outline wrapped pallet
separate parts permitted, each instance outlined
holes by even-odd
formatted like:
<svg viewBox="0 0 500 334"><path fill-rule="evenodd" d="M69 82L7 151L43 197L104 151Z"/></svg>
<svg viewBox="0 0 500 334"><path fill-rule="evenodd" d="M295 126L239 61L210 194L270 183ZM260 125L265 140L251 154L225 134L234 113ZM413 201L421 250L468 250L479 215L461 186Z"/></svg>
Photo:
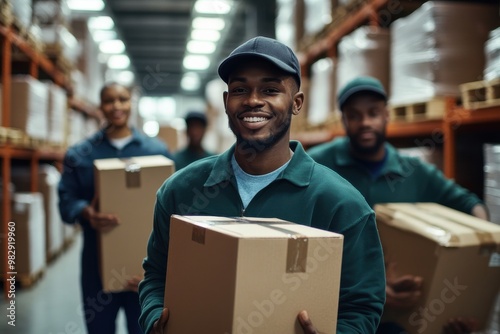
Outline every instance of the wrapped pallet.
<svg viewBox="0 0 500 334"><path fill-rule="evenodd" d="M460 96L459 83L476 81L482 78L485 63L484 58L484 45L488 37L489 32L498 25L498 5L494 6L482 4L443 2L430 1L425 3L418 9L408 16L397 20L391 25L392 41L391 52L391 104L417 103L430 100L440 96Z"/></svg>
<svg viewBox="0 0 500 334"><path fill-rule="evenodd" d="M490 37L485 46L486 64L485 63L484 78L486 80L492 80L500 77L500 27L490 32Z"/></svg>
<svg viewBox="0 0 500 334"><path fill-rule="evenodd" d="M289 47L293 50L297 49L300 40L303 34L303 11L297 9L301 1L293 0L278 0L276 4L277 5L275 25L276 33L276 39Z"/></svg>
<svg viewBox="0 0 500 334"><path fill-rule="evenodd" d="M334 61L330 58L323 58L314 63L311 67L310 90L308 101L309 101L307 119L307 123L311 125L315 125L323 123L332 115L335 109L336 101L335 94L336 90L334 78L335 74L335 70Z"/></svg>
<svg viewBox="0 0 500 334"><path fill-rule="evenodd" d="M332 2L327 0L303 0L305 5L304 30L304 36L308 36L310 37L314 36L323 30L332 20Z"/></svg>
<svg viewBox="0 0 500 334"><path fill-rule="evenodd" d="M371 76L379 79L385 88L388 94L390 94L390 66L389 62L390 58L390 46L391 42L390 31L387 29L369 26L363 26L343 38L338 45L338 57L337 80L336 86L340 88L356 77L361 76Z"/></svg>
<svg viewBox="0 0 500 334"><path fill-rule="evenodd" d="M484 151L485 162L484 169L484 199L485 203L488 208L490 216L490 221L500 224L500 144L484 144Z"/></svg>
<svg viewBox="0 0 500 334"><path fill-rule="evenodd" d="M66 0L34 0L33 9L33 16L40 25L43 26L58 24L68 25L71 20L71 11Z"/></svg>
<svg viewBox="0 0 500 334"><path fill-rule="evenodd" d="M32 15L32 0L10 0L12 6L12 10L15 20L19 26L23 29L28 29L31 23Z"/></svg>
<svg viewBox="0 0 500 334"><path fill-rule="evenodd" d="M28 75L17 75L12 77L11 88L11 99L10 122L10 126L21 130L32 138L43 140L47 139L48 135L48 98L49 94L47 85Z"/></svg>
<svg viewBox="0 0 500 334"><path fill-rule="evenodd" d="M54 144L60 145L64 145L65 135L66 130L65 127L67 122L66 118L68 113L67 98L65 90L57 85L53 83L48 83L49 94L48 103L48 141Z"/></svg>

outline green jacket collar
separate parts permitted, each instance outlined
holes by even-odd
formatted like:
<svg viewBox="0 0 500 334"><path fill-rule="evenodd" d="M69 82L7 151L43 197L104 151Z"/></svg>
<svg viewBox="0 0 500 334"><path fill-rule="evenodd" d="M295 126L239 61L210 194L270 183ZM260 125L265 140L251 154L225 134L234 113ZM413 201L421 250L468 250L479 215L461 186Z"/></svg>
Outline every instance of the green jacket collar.
<svg viewBox="0 0 500 334"><path fill-rule="evenodd" d="M399 155L395 147L390 144L386 142L385 144L386 151L388 156L385 164L382 170L380 175L395 174L403 176L404 175L404 171L400 162ZM349 138L343 137L337 141L339 148L335 157L336 164L339 166L359 166L359 164L352 156L350 152L350 143Z"/></svg>
<svg viewBox="0 0 500 334"><path fill-rule="evenodd" d="M304 187L309 185L312 172L315 162L308 156L299 142L295 141L290 141L290 147L294 153L289 164L281 174L276 178L289 181L291 183L301 187ZM204 186L207 187L213 186L220 183L230 181L234 178L234 173L231 166L231 159L234 153L235 145L234 145L229 149L220 155L215 162L212 170Z"/></svg>

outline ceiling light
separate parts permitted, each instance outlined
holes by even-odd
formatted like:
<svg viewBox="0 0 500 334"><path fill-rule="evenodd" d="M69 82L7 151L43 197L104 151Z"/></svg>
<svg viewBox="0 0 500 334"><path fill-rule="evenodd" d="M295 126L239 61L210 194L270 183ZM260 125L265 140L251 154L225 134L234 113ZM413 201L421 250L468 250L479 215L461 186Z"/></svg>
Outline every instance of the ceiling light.
<svg viewBox="0 0 500 334"><path fill-rule="evenodd" d="M183 61L183 64L184 68L191 70L203 70L207 69L210 65L210 60L207 56L199 55L186 55Z"/></svg>
<svg viewBox="0 0 500 334"><path fill-rule="evenodd" d="M99 44L99 48L102 53L116 54L120 54L124 52L125 51L125 47L124 43L120 40L106 40L108 41L103 41Z"/></svg>
<svg viewBox="0 0 500 334"><path fill-rule="evenodd" d="M205 29L216 30L220 30L224 29L225 25L224 19L218 18L197 17L193 19L192 26L195 29Z"/></svg>
<svg viewBox="0 0 500 334"><path fill-rule="evenodd" d="M198 54L211 54L216 50L216 46L215 43L206 41L189 41L187 44L187 48L188 52Z"/></svg>
<svg viewBox="0 0 500 334"><path fill-rule="evenodd" d="M133 83L135 76L133 72L131 71L125 70L127 71L120 71L117 75L117 81L119 82L127 85Z"/></svg>
<svg viewBox="0 0 500 334"><path fill-rule="evenodd" d="M103 10L105 6L103 0L68 0L67 3L69 9L77 11L99 11Z"/></svg>
<svg viewBox="0 0 500 334"><path fill-rule="evenodd" d="M197 90L200 86L200 80L199 75L193 72L187 72L189 73L185 73L181 81L181 88L187 91L192 91Z"/></svg>
<svg viewBox="0 0 500 334"><path fill-rule="evenodd" d="M219 40L221 36L219 31L215 30L206 30L196 29L191 32L191 38L194 40L211 41L215 42Z"/></svg>
<svg viewBox="0 0 500 334"><path fill-rule="evenodd" d="M155 137L158 135L159 131L159 123L156 121L155 121L151 120L153 121L148 121L144 123L143 128L144 133L150 137Z"/></svg>
<svg viewBox="0 0 500 334"><path fill-rule="evenodd" d="M93 38L95 42L102 42L102 41L115 39L117 36L116 32L112 30L96 30L91 32Z"/></svg>
<svg viewBox="0 0 500 334"><path fill-rule="evenodd" d="M198 0L194 6L194 10L199 13L206 14L226 14L230 12L232 5L232 1L224 0Z"/></svg>
<svg viewBox="0 0 500 334"><path fill-rule="evenodd" d="M108 16L101 16L97 17L91 17L88 22L88 25L90 29L98 30L108 30L113 28L114 27L114 23L112 18Z"/></svg>
<svg viewBox="0 0 500 334"><path fill-rule="evenodd" d="M107 64L109 68L116 69L124 69L128 68L130 64L130 60L128 56L124 55L113 55L109 57Z"/></svg>

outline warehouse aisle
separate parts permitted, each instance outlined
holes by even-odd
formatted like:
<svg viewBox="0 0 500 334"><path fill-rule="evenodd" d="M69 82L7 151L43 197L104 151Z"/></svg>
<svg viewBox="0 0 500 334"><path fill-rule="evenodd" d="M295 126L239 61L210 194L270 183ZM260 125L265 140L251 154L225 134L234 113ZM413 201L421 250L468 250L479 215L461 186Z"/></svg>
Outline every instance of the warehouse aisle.
<svg viewBox="0 0 500 334"><path fill-rule="evenodd" d="M16 289L16 316L15 327L8 325L7 311L8 301L2 298L0 305L1 312L0 333L5 334L86 334L81 307L81 299L79 283L80 267L80 256L82 239L79 233L67 251L46 268L45 275L29 289ZM117 334L126 334L125 319L121 311L117 321Z"/></svg>

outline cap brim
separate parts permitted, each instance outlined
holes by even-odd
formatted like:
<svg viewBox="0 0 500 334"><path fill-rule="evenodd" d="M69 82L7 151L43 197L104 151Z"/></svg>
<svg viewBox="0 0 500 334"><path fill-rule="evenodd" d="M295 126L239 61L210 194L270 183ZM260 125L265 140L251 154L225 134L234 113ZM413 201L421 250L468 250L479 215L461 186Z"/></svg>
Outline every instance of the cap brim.
<svg viewBox="0 0 500 334"><path fill-rule="evenodd" d="M277 67L287 73L295 77L299 76L295 71L295 70L280 60L273 57L267 55L250 52L241 53L231 56L227 58L220 64L218 69L218 73L222 80L227 83L230 75L238 66L237 62L246 59L258 59L270 62Z"/></svg>

